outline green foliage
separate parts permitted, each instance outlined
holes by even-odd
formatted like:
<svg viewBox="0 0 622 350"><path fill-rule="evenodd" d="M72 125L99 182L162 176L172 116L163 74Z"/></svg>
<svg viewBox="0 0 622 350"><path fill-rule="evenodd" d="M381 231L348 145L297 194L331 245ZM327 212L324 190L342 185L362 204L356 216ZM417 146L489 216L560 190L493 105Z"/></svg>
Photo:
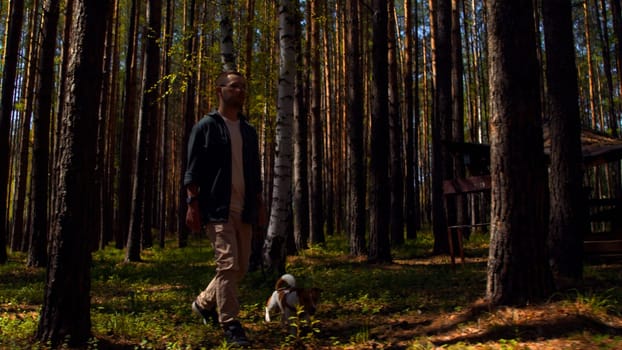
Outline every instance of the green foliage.
<svg viewBox="0 0 622 350"><path fill-rule="evenodd" d="M241 320L256 348L288 349L341 348L383 348L393 343L394 333L407 332L413 336L401 339L404 349L433 349L439 346L446 349L522 349L523 330L517 328L489 327L488 332L499 335L483 345L462 340L455 343L444 343L432 338L419 327L447 315L465 313L474 302L483 296L486 283L486 262L470 263L452 270L446 257L431 257L432 240L429 234L421 234L417 242L408 242L394 251L395 264L371 265L361 259L347 256L347 238L340 236L329 236L325 244L315 245L288 260L287 271L295 276L300 287L318 287L322 289L318 313L308 321L300 316L291 320L292 330L283 330L278 322L264 323L263 318L263 305L273 289L275 276L258 271L249 273L241 285ZM91 300L92 340L88 345L89 349L104 348L104 343L121 344L138 349L231 349L232 345L224 342L220 327L206 326L191 312L190 304L214 274L212 249L207 239L193 236L187 248L173 248L174 241L166 242L172 246L164 249L157 247L142 251L143 263L124 263L124 251L110 247L93 253ZM32 344L32 338L38 325L45 278L45 270L25 267L26 256L21 253L11 253L9 263L0 266L0 348L24 348L47 349L45 344ZM594 283L594 287L557 295L560 307L581 305L575 308L616 315L622 300L622 293L615 285L620 278L615 266L588 266L585 273ZM582 331L577 336L580 341L609 348L622 344L620 337L608 333ZM467 256L485 255L485 234L474 233L467 243ZM481 318L456 322L456 329L460 331L476 327Z"/></svg>

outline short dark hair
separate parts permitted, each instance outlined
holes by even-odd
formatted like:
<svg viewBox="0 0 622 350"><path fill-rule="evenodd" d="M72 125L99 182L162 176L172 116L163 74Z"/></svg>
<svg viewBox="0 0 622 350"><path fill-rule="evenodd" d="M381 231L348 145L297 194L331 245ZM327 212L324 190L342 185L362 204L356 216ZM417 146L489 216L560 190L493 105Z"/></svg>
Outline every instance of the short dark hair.
<svg viewBox="0 0 622 350"><path fill-rule="evenodd" d="M230 71L225 71L219 74L219 75L216 80L216 85L219 86L225 86L229 75L235 75L244 78L244 76L240 72L232 70L228 70Z"/></svg>

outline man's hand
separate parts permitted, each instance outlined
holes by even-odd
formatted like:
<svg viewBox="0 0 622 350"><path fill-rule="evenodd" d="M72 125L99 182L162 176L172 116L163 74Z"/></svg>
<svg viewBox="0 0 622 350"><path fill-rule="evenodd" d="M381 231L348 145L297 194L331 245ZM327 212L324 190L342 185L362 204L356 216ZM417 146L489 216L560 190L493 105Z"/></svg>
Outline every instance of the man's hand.
<svg viewBox="0 0 622 350"><path fill-rule="evenodd" d="M186 188L188 198L196 198L188 204L186 216L186 224L189 229L193 232L200 232L201 228L201 219L198 201L198 196L199 192L198 187L194 184L189 184Z"/></svg>
<svg viewBox="0 0 622 350"><path fill-rule="evenodd" d="M194 201L188 205L186 216L186 224L189 229L193 232L199 232L201 229L201 223L200 212L199 207L197 201Z"/></svg>

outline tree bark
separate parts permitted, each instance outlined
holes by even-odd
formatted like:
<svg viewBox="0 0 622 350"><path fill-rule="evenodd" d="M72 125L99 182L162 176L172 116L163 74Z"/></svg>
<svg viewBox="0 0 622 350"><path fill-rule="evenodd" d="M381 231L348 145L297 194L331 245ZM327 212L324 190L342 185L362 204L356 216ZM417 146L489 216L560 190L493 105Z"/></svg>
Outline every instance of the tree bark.
<svg viewBox="0 0 622 350"><path fill-rule="evenodd" d="M59 1L45 0L44 9L41 53L39 64L39 86L36 112L34 116L34 137L32 166L33 170L32 186L33 213L31 233L31 241L29 247L28 266L37 267L45 266L47 262L48 204L48 187L49 139L52 102L53 82L54 75L45 73L53 71L56 45L56 40L59 15Z"/></svg>
<svg viewBox="0 0 622 350"><path fill-rule="evenodd" d="M141 243L149 245L151 234L151 210L147 205L151 205L154 162L154 144L152 136L153 125L158 115L158 103L157 84L159 80L159 74L160 56L158 42L161 36L161 21L162 11L161 0L149 0L146 11L148 26L146 34L146 46L143 70L143 90L141 107L138 120L137 145L132 191L132 206L126 256L126 261L140 261Z"/></svg>
<svg viewBox="0 0 622 350"><path fill-rule="evenodd" d="M390 198L388 173L389 165L387 156L390 152L389 141L389 123L387 118L388 110L388 64L387 27L388 17L386 0L373 0L373 53L372 57L373 65L373 103L371 141L370 174L370 243L368 257L369 262L385 263L391 261L391 257L389 237Z"/></svg>
<svg viewBox="0 0 622 350"><path fill-rule="evenodd" d="M293 144L294 154L293 177L293 231L296 250L301 251L308 247L309 231L309 193L307 184L309 180L307 168L308 156L308 144L307 140L308 126L308 110L306 107L307 97L305 93L305 77L307 76L303 68L298 68L296 80L294 108L294 120L293 129L294 137ZM301 27L302 15L297 10L296 30L297 44L297 67L305 67L305 62L301 36Z"/></svg>
<svg viewBox="0 0 622 350"><path fill-rule="evenodd" d="M539 65L535 50L536 43L533 21L533 10L531 2L519 3L512 0L499 0L487 3L488 26L489 62L490 71L489 78L491 113L491 179L492 183L491 236L487 275L486 299L493 305L520 305L549 296L553 287L546 246L547 235L548 207L547 171L544 157L539 89Z"/></svg>
<svg viewBox="0 0 622 350"><path fill-rule="evenodd" d="M126 70L125 81L125 97L122 120L121 145L121 150L119 175L117 220L115 239L115 246L120 249L126 245L130 225L131 207L132 177L134 170L133 157L136 148L135 141L137 108L135 103L138 98L136 87L136 79L138 68L137 50L138 46L137 40L138 36L139 10L139 2L136 0L131 0L131 4L129 17L128 44L125 63Z"/></svg>
<svg viewBox="0 0 622 350"><path fill-rule="evenodd" d="M185 107L181 131L181 138L185 146L188 142L188 138L193 126L197 119L197 113L194 102L196 95L196 73L191 70L187 80L188 87L185 98ZM190 0L188 13L185 25L185 32L186 38L185 53L186 57L190 57L195 54L197 37L195 29L195 18L196 0ZM185 224L185 215L179 215L180 219L178 223L178 247L187 247L189 231ZM186 189L183 183L183 176L181 176L179 190L179 213L185 213L187 208L185 200L187 195ZM181 147L181 170L180 174L184 174L187 166L187 147Z"/></svg>
<svg viewBox="0 0 622 350"><path fill-rule="evenodd" d="M10 3L7 38L5 46L4 57L3 61L4 65L2 75L2 89L0 112L0 264L6 263L7 259L6 244L8 232L7 229L7 214L8 202L7 198L9 165L9 133L11 126L10 120L13 107L13 95L15 87L15 81L17 65L17 61L23 21L24 0L13 0Z"/></svg>
<svg viewBox="0 0 622 350"><path fill-rule="evenodd" d="M233 27L230 16L233 14L233 5L231 0L224 0L221 6L221 18L220 22L221 38L221 61L223 65L223 70L228 71L237 70L236 57L234 52L233 35Z"/></svg>
<svg viewBox="0 0 622 350"><path fill-rule="evenodd" d="M360 102L360 96L363 96L363 84L361 76L360 22L359 17L359 5L357 0L346 0L346 12L350 14L346 19L347 36L346 41L348 86L347 105L348 144L349 162L348 170L349 174L349 199L350 207L348 212L350 216L349 235L349 246L350 254L354 256L361 256L367 253L366 242L366 197L365 193L366 179L364 156L364 123L363 106Z"/></svg>
<svg viewBox="0 0 622 350"><path fill-rule="evenodd" d="M394 2L388 1L388 27L387 31L388 39L388 100L389 108L388 112L389 124L390 156L390 235L391 245L398 246L404 244L404 184L402 146L403 142L402 131L402 116L400 110L399 84L396 30Z"/></svg>
<svg viewBox="0 0 622 350"><path fill-rule="evenodd" d="M568 282L575 283L582 278L583 266L583 235L589 228L587 224L587 208L585 204L587 199L583 187L583 172L581 142L581 125L578 100L577 72L575 62L575 48L572 21L572 6L570 0L549 0L542 3L546 54L547 99L549 107L551 151L550 176L550 198L549 246L552 270L559 285Z"/></svg>
<svg viewBox="0 0 622 350"><path fill-rule="evenodd" d="M451 0L437 0L434 15L434 39L435 43L434 58L434 65L436 73L432 129L432 214L434 241L433 254L441 254L449 252L449 244L447 236L447 225L443 197L442 185L443 181L452 177L451 160L443 146L443 142L450 140L451 134L452 103L451 86Z"/></svg>
<svg viewBox="0 0 622 350"><path fill-rule="evenodd" d="M416 102L418 98L418 87L413 88L414 74L413 65L417 65L418 44L413 37L413 16L416 20L416 3L413 8L413 0L404 0L404 7L405 36L404 41L404 63L405 67L404 82L404 102L406 110L405 123L406 136L405 149L406 164L405 179L405 191L406 237L412 240L416 239L418 226L419 208L417 179L416 175L417 171L416 135L415 121L418 117L418 106Z"/></svg>
<svg viewBox="0 0 622 350"><path fill-rule="evenodd" d="M320 47L320 32L318 15L320 12L321 1L317 0L310 0L310 8L312 19L310 24L311 28L310 32L311 46L310 52L311 56L311 120L311 170L310 193L310 206L311 210L310 227L310 239L311 243L322 243L325 241L324 234L324 226L325 222L323 200L323 189L324 187L322 173L323 166L324 161L323 156L323 142L322 121L320 113L321 103L321 92Z"/></svg>
<svg viewBox="0 0 622 350"><path fill-rule="evenodd" d="M292 157L292 129L296 71L296 36L295 23L297 0L280 0L279 5L279 29L280 57L279 78L276 133L276 156L274 168L274 180L269 225L265 245L266 249L265 256L268 269L277 271L281 274L285 272L286 254L285 244L291 221L291 183L293 158Z"/></svg>
<svg viewBox="0 0 622 350"><path fill-rule="evenodd" d="M101 90L103 46L108 2L78 0L74 2L69 59L65 90L67 94L63 102L60 169L57 186L57 205L52 227L50 257L47 272L43 303L36 338L55 347L67 340L70 346L83 346L91 336L90 299L91 276L90 271L91 261L90 242L93 230L92 209L87 204L94 195L93 176L95 164L97 121L97 108Z"/></svg>

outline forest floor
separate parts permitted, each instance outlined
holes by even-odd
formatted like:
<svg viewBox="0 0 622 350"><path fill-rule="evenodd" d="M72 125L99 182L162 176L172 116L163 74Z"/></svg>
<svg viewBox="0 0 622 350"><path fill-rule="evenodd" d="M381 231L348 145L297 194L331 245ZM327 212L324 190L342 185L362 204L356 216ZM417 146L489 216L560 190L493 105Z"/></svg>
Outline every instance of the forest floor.
<svg viewBox="0 0 622 350"><path fill-rule="evenodd" d="M559 291L546 300L521 307L505 307L490 309L482 301L486 286L486 268L487 236L475 236L466 243L466 264L459 264L453 269L447 256L430 256L431 238L424 236L392 252L394 260L389 264L369 264L362 258L347 257L347 239L329 236L327 244L309 249L300 255L287 258L287 271L295 275L299 286L315 286L322 289L321 303L312 323L307 325L310 333L291 334L281 328L277 320L267 324L263 319L263 304L272 291L275 277L259 271L250 272L242 283L240 293L242 305L241 319L253 344L252 349L391 349L395 350L438 349L622 349L622 261L585 261L583 284L570 289ZM189 307L193 299L213 274L211 248L205 239L195 239L185 248L151 248L142 252L143 261L138 263L122 263L125 252L111 248L93 253L91 312L93 339L87 349L231 349L230 345L223 342L221 329L205 326ZM24 266L25 256L13 253L8 264L0 267L0 349L47 349L44 345L35 343L31 338L37 326L45 275L45 269L29 269ZM304 321L294 321L304 329Z"/></svg>
<svg viewBox="0 0 622 350"><path fill-rule="evenodd" d="M326 310L321 317L319 337L312 346L303 346L312 349L472 349L521 349L546 350L569 349L577 350L588 349L622 349L622 301L621 297L622 265L619 261L590 265L589 269L594 268L598 275L587 277L581 287L558 293L545 302L521 307L505 307L490 309L482 298L465 305L459 305L468 289L480 290L482 286L466 285L454 285L452 289L456 297L456 303L451 311L427 309L424 304L419 309L392 310L390 305L383 305L384 309L370 315L359 314L342 317L330 317L332 311ZM404 260L395 259L394 263L383 268L396 271L419 266L447 265L446 257L429 257ZM255 344L259 348L272 348L273 340L261 325L256 331ZM468 258L465 266L457 265L456 275L468 265L483 266L486 260L481 257ZM320 339L342 339L349 336L352 344L327 344ZM438 294L451 304L451 292L444 288L438 288ZM340 308L337 304L329 303L325 308ZM303 348L302 344L293 343L293 348Z"/></svg>

